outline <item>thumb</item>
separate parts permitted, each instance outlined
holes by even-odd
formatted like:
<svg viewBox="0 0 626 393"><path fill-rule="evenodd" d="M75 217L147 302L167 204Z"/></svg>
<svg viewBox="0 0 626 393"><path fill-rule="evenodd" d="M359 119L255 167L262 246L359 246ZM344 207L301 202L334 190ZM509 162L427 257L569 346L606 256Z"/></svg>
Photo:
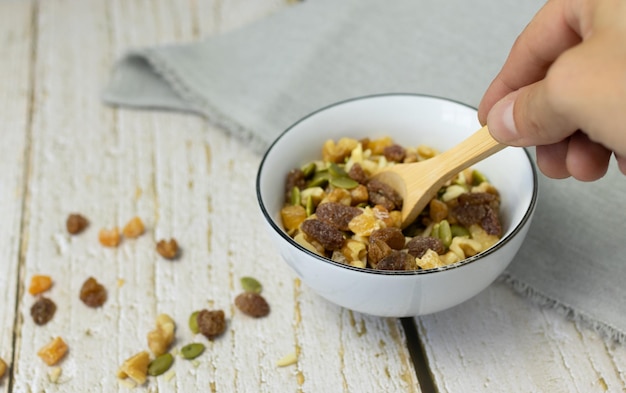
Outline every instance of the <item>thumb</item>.
<svg viewBox="0 0 626 393"><path fill-rule="evenodd" d="M559 142L575 132L577 128L565 117L558 113L547 97L545 85L545 80L542 80L521 88L507 95L494 105L487 116L487 124L491 133L495 139L504 144L516 146L531 146L552 144Z"/></svg>

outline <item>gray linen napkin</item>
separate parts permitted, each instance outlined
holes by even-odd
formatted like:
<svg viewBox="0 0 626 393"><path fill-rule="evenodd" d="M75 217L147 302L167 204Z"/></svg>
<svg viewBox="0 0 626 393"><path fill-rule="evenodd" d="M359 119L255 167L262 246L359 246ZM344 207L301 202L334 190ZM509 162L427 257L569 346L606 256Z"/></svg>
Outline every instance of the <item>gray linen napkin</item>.
<svg viewBox="0 0 626 393"><path fill-rule="evenodd" d="M476 106L488 84L501 66L515 38L542 4L542 0L474 0L393 0L311 0L289 7L262 20L232 32L193 43L143 48L131 52L118 61L102 99L110 105L181 110L201 115L244 140L257 152L261 153L278 134L301 117L322 106L351 97L384 92L414 92L447 97ZM605 179L592 183L540 179L541 190L535 218L527 240L502 279L538 303L549 306L619 342L626 342L626 315L621 308L626 302L626 268L622 227L626 181L613 166Z"/></svg>

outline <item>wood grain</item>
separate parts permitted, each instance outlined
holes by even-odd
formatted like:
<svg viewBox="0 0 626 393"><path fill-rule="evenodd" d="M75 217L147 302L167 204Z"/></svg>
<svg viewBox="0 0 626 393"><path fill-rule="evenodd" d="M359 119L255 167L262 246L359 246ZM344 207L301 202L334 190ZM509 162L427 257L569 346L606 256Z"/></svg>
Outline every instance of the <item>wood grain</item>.
<svg viewBox="0 0 626 393"><path fill-rule="evenodd" d="M20 312L13 391L93 392L127 390L129 385L116 379L116 369L126 358L147 348L146 335L153 328L157 314L168 313L177 323L175 348L196 340L207 345L207 351L194 363L177 357L169 377L152 378L140 390L166 392L215 391L303 392L364 390L373 387L381 391L420 392L400 321L362 316L332 305L308 291L287 268L269 242L255 200L254 180L260 157L203 119L175 113L121 110L105 107L99 101L98 93L105 84L115 59L131 48L168 42L181 42L224 31L287 6L276 1L256 2L254 8L240 1L172 2L53 0L40 3L35 11L36 61L25 57L22 64L34 66L32 76L26 74L20 84L34 83L32 120L31 167L26 180L29 194L27 198L23 277L43 272L52 275L55 285L47 294L59 307L54 319L46 326L36 326L27 314L35 298L22 292L17 304ZM242 290L238 281L243 275L255 277L264 284L263 294L273 307L269 317L257 320L243 315L233 305L233 299ZM204 308L225 310L228 332L211 342L190 332L186 323L192 311ZM120 227L136 215L146 223L146 233L138 239L124 239L118 248L105 248L97 242L98 229ZM70 348L56 383L49 376L51 369L36 356L37 350L55 336L62 336ZM108 300L102 308L90 309L77 299L82 283L92 275L108 289ZM183 249L179 260L164 261L154 250L155 241L175 237ZM90 227L81 235L71 236L64 229L65 218L74 211L89 217ZM275 361L292 352L298 353L298 364L278 369ZM15 284L2 295L9 306L15 304ZM1 314L11 328L14 317L10 307ZM15 255L8 276L15 277L19 258ZM22 186L23 167L16 167L17 186ZM17 207L15 233L19 233L21 218ZM16 23L16 28L29 28L28 21ZM29 127L21 125L22 139ZM22 200L20 194L13 204L18 207Z"/></svg>

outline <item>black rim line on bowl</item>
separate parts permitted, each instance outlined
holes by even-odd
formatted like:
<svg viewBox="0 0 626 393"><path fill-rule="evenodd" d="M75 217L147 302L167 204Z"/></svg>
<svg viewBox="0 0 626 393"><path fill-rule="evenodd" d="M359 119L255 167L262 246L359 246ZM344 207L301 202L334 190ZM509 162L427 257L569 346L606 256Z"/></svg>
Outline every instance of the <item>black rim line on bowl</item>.
<svg viewBox="0 0 626 393"><path fill-rule="evenodd" d="M458 262L438 268L406 271L390 270L380 270L368 268L361 268L337 262L312 252L299 244L280 227L276 224L265 207L260 192L260 179L262 170L267 157L274 146L281 138L297 125L320 112L346 103L368 99L399 96L428 98L457 104L474 110L478 110L467 104L455 100L432 95L412 93L382 93L355 97L336 102L316 110L298 120L286 129L273 141L264 154L260 163L256 179L256 192L259 205L265 218L274 230L292 245L301 251L323 262L332 264L340 268L351 270L368 274L395 275L407 276L427 274L439 272L463 267L485 256L495 252L517 234L528 220L535 208L538 192L538 178L534 163L527 149L523 148L531 168L533 180L533 194L528 208L519 224L507 236L502 238L491 248Z"/></svg>

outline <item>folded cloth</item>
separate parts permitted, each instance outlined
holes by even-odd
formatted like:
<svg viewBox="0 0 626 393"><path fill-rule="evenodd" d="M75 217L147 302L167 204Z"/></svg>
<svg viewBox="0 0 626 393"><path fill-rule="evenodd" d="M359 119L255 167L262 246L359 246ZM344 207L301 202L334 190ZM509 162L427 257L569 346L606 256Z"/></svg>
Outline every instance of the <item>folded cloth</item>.
<svg viewBox="0 0 626 393"><path fill-rule="evenodd" d="M198 114L246 141L250 147L260 153L287 127L303 116L321 107L350 97L387 92L414 92L450 98L476 106L489 83L501 66L515 38L544 2L540 0L517 1L415 0L310 0L286 8L240 29L193 43L143 48L127 53L115 66L110 83L103 92L103 100L110 105L180 110ZM624 248L620 222L624 218L622 195L626 194L626 181L614 167L603 180L592 183L540 179L540 194L536 214L526 242L502 278L514 288L539 303L550 306L620 342L626 341L626 314L620 311L626 301L626 262L621 254Z"/></svg>

